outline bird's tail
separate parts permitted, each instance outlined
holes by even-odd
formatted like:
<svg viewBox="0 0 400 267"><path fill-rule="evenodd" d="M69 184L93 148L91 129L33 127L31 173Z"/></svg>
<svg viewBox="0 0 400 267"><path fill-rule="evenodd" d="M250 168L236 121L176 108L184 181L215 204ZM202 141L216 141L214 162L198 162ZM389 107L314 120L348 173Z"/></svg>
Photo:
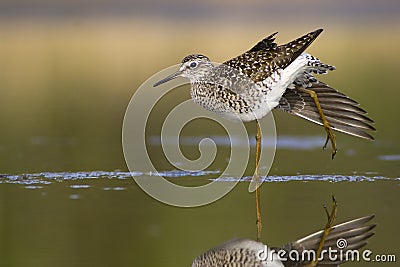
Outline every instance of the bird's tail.
<svg viewBox="0 0 400 267"><path fill-rule="evenodd" d="M374 122L367 116L367 112L361 108L360 108L358 103L347 96L332 88L320 81L315 81L307 89L313 90L317 95L320 104L324 114L331 126L333 130L339 131L354 136L370 140L375 140L369 133L365 131L375 131L375 128L370 124ZM297 116L318 124L322 125L321 117L318 111L313 98L307 93L299 91L299 86L297 85L292 89L287 89L280 101L278 108Z"/></svg>
<svg viewBox="0 0 400 267"><path fill-rule="evenodd" d="M323 248L324 252L336 250L336 254L330 254L337 257L333 258L327 253L321 254L321 260L319 260L317 266L336 266L349 260L357 260L351 257L357 257L354 252L365 246L368 239L375 234L371 230L375 228L376 224L366 224L376 216L370 215L345 222L341 224L333 226L332 229L326 239ZM295 250L302 254L305 251L316 251L324 231L320 231L288 244L283 249L289 251ZM306 266L311 262L305 261L301 262L298 262L298 264L286 262L287 266Z"/></svg>

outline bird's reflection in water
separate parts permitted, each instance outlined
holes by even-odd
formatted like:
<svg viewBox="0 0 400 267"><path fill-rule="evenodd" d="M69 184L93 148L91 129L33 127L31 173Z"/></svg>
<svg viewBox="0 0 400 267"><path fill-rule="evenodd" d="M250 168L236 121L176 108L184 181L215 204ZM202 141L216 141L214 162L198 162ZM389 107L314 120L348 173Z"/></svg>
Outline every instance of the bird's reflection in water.
<svg viewBox="0 0 400 267"><path fill-rule="evenodd" d="M253 266L278 267L300 267L313 266L312 262L314 258L324 230L322 230L280 247L270 247L260 242L248 239L234 239L226 242L204 253L196 258L193 262L192 267L230 266L241 267ZM316 266L337 266L348 261L357 260L357 255L361 258L359 250L367 244L367 239L374 235L372 231L376 225L374 224L367 224L374 218L374 214L349 221L333 226L325 241L324 245Z"/></svg>

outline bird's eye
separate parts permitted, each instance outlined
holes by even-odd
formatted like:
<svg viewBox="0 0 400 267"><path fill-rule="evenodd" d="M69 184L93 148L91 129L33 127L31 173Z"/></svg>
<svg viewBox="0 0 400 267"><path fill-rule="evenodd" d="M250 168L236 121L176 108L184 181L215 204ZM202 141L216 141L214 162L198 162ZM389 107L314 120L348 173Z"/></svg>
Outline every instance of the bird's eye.
<svg viewBox="0 0 400 267"><path fill-rule="evenodd" d="M191 62L189 66L191 67L189 68L193 68L197 67L198 63L194 61L192 62Z"/></svg>

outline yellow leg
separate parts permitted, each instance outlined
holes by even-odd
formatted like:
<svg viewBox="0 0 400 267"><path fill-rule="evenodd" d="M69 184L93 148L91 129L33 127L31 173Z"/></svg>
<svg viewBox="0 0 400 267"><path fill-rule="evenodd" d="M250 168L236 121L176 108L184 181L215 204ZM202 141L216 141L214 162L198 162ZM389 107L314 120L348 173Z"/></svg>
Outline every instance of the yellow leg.
<svg viewBox="0 0 400 267"><path fill-rule="evenodd" d="M256 161L254 177L256 181L256 189L255 193L256 197L256 216L257 236L257 241L261 241L261 232L262 228L261 213L260 197L259 168L259 162L261 150L261 132L259 123L256 119L257 134L256 132Z"/></svg>
<svg viewBox="0 0 400 267"><path fill-rule="evenodd" d="M336 138L334 134L331 126L324 114L318 99L318 97L315 91L309 89L299 88L298 90L305 93L309 94L313 99L316 106L319 114L321 118L323 125L324 128L327 134L327 138L323 147L323 149L325 149L329 140L330 140L332 148L332 158L333 160L337 152L336 143Z"/></svg>
<svg viewBox="0 0 400 267"><path fill-rule="evenodd" d="M324 204L324 208L328 219L327 223L324 229L324 231L317 249L316 254L316 259L315 259L307 266L310 267L314 267L318 264L318 260L321 254L326 238L329 234L333 226L334 222L336 218L337 210L337 203L334 197L335 196L332 196L333 204L332 209L330 214Z"/></svg>

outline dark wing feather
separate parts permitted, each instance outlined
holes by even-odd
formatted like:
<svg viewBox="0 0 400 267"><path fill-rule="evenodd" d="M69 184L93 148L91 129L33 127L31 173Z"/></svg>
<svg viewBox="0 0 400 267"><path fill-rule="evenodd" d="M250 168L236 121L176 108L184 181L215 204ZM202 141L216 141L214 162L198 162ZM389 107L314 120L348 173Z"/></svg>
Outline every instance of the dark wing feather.
<svg viewBox="0 0 400 267"><path fill-rule="evenodd" d="M274 33L258 43L248 51L230 60L223 63L224 64L235 69L239 70L250 78L254 82L260 82L264 80L277 70L286 68L291 63L315 40L322 31L322 29L319 29L303 36L293 41L283 45L277 46L274 41Z"/></svg>
<svg viewBox="0 0 400 267"><path fill-rule="evenodd" d="M277 46L277 44L275 42L275 38L274 36L279 32L275 32L262 40L253 47L248 51L246 52L253 52L265 50L272 50L276 48Z"/></svg>
<svg viewBox="0 0 400 267"><path fill-rule="evenodd" d="M333 130L339 131L351 135L371 140L375 139L368 133L365 130L375 131L375 128L369 124L374 122L366 116L366 111L360 108L357 102L353 100L322 82L317 81L312 83L312 86L308 88L316 92L322 109L328 121L331 125ZM283 95L277 108L278 108L292 114L308 120L317 124L322 125L321 119L316 107L313 99L306 93L295 90L299 87L295 86L294 89L288 89Z"/></svg>

